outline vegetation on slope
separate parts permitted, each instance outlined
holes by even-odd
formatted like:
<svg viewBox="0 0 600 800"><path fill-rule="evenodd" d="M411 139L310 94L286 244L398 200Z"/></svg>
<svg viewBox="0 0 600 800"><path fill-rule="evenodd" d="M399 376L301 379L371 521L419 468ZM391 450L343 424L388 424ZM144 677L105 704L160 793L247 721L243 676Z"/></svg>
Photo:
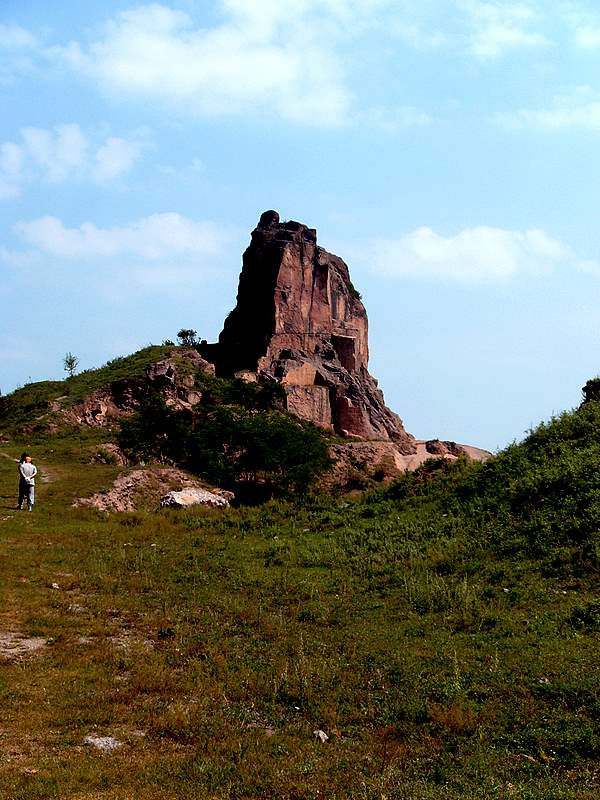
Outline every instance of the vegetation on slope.
<svg viewBox="0 0 600 800"><path fill-rule="evenodd" d="M163 346L151 345L129 356L114 358L98 369L85 370L63 381L45 381L30 383L5 396L0 396L0 425L9 430L24 424L30 424L38 417L46 413L52 401L64 397L68 405L74 405L98 389L115 381L142 376L149 365L163 359L173 350L173 346Z"/></svg>
<svg viewBox="0 0 600 800"><path fill-rule="evenodd" d="M329 467L326 439L322 432L315 427L273 407L277 397L269 384L264 385L220 380L217 391L204 392L201 403L191 411L175 411L167 407L158 394L149 394L136 414L122 422L117 440L124 452L135 458L154 459L176 464L224 488L233 489L247 500L263 499L277 495L306 491L317 475Z"/></svg>
<svg viewBox="0 0 600 800"><path fill-rule="evenodd" d="M402 501L415 508L431 503L454 524L458 521L468 528L473 541L482 540L500 554L539 557L548 573L562 574L565 569L576 573L598 571L600 567L600 402L587 402L574 412L566 412L532 431L522 443L512 445L484 464L473 464L463 461L453 464L438 463L436 479L430 480L431 465L406 476L385 492L385 497Z"/></svg>
<svg viewBox="0 0 600 800"><path fill-rule="evenodd" d="M178 465L224 488L232 489L247 500L256 500L293 492L304 492L319 474L329 466L326 438L321 430L294 417L283 411L285 394L282 385L275 381L248 382L238 379L224 379L195 369L192 364L183 362L178 367L179 376L187 370L193 370L194 387L201 395L201 402L191 410L176 411L168 406L154 384L148 381L142 387L139 410L119 423L118 443L133 461L151 460ZM151 346L127 358L114 359L100 369L86 371L62 381L50 381L31 384L0 400L0 424L5 431L14 430L21 426L33 432L47 429L52 416L56 428L69 427L60 415L48 413L54 402L59 401L61 411L79 402L96 390L118 382L142 378L148 367L174 351L174 345L160 347ZM114 435L108 430L104 438Z"/></svg>

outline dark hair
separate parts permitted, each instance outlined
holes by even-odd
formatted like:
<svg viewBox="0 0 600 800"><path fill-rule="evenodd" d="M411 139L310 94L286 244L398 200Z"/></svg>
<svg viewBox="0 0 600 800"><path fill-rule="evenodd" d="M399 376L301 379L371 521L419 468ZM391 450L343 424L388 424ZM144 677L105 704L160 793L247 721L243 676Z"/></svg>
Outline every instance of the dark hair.
<svg viewBox="0 0 600 800"><path fill-rule="evenodd" d="M24 459L30 455L29 453L25 451L25 452L22 453L20 457L19 463L22 463L26 460Z"/></svg>

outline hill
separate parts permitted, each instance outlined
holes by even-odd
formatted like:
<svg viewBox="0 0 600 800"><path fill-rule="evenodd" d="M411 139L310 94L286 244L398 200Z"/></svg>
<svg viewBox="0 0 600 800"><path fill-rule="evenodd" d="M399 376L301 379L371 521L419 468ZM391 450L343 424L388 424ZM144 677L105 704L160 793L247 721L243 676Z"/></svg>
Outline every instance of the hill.
<svg viewBox="0 0 600 800"><path fill-rule="evenodd" d="M30 384L5 397L0 397L0 437L16 433L29 442L51 435L73 433L89 442L88 457L126 464L125 456L115 445L117 437L133 464L150 459L176 464L236 492L240 491L248 498L261 484L261 496L282 492L287 484L295 491L321 474L320 486L334 492L362 489L395 478L407 468L414 468L433 455L453 460L463 453L476 460L488 458L487 452L449 442L413 440L415 453L401 454L395 441L339 437L332 429L317 426L288 409L290 386L266 374L250 377L216 376L214 365L199 354L203 346L168 346L150 346L130 356L114 359L97 370L88 370L62 381L48 381Z"/></svg>
<svg viewBox="0 0 600 800"><path fill-rule="evenodd" d="M386 487L349 499L306 494L249 508L175 511L151 509L110 515L70 506L74 499L108 487L124 467L90 461L90 455L107 436L107 427L73 426L23 434L5 425L0 466L0 555L3 603L0 618L1 691L3 702L0 796L10 798L266 798L530 798L596 798L600 790L599 531L600 402L593 401L542 426L486 463L431 461ZM14 512L17 456L31 445L41 472L37 505L31 514ZM42 385L39 397L64 396L65 386ZM21 421L14 397L7 398L11 421ZM48 412L38 404L26 419Z"/></svg>

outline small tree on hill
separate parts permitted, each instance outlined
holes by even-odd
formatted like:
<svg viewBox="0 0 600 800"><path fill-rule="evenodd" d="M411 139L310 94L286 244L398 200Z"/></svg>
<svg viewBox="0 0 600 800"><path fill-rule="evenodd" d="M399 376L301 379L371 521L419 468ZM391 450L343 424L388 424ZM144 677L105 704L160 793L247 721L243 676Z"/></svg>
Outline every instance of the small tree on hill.
<svg viewBox="0 0 600 800"><path fill-rule="evenodd" d="M79 363L79 359L75 355L70 352L67 352L63 360L64 369L68 374L69 377L73 377Z"/></svg>
<svg viewBox="0 0 600 800"><path fill-rule="evenodd" d="M194 329L182 329L177 333L177 338L182 346L188 346L193 347L198 344L197 333Z"/></svg>
<svg viewBox="0 0 600 800"><path fill-rule="evenodd" d="M582 389L583 399L583 403L598 401L600 398L600 378L596 377L587 381Z"/></svg>

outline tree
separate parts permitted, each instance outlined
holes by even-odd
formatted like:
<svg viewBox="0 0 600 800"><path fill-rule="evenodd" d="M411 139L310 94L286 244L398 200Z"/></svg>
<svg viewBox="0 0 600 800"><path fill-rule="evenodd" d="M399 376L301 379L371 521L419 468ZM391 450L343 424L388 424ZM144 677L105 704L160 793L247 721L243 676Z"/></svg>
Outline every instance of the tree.
<svg viewBox="0 0 600 800"><path fill-rule="evenodd" d="M183 414L174 412L168 407L158 391L149 390L140 402L139 410L132 416L123 420L117 438L118 445L127 455L145 460L156 459L161 462L179 461L185 449L185 442L188 435L189 424Z"/></svg>
<svg viewBox="0 0 600 800"><path fill-rule="evenodd" d="M79 360L75 355L70 352L67 352L63 360L64 370L68 373L69 377L73 377L78 366Z"/></svg>
<svg viewBox="0 0 600 800"><path fill-rule="evenodd" d="M197 336L197 332L192 329L182 329L177 333L177 338L182 346L188 346L193 347L198 344Z"/></svg>
<svg viewBox="0 0 600 800"><path fill-rule="evenodd" d="M150 392L140 404L139 412L122 421L118 442L123 451L134 457L178 464L218 485L243 492L248 498L266 497L305 492L316 476L328 467L330 463L325 439L317 428L278 411L254 411L238 406L215 405L192 412L177 412L167 407L160 395Z"/></svg>
<svg viewBox="0 0 600 800"><path fill-rule="evenodd" d="M587 381L584 387L582 387L583 401L584 404L589 402L598 401L600 398L600 378L594 378Z"/></svg>

